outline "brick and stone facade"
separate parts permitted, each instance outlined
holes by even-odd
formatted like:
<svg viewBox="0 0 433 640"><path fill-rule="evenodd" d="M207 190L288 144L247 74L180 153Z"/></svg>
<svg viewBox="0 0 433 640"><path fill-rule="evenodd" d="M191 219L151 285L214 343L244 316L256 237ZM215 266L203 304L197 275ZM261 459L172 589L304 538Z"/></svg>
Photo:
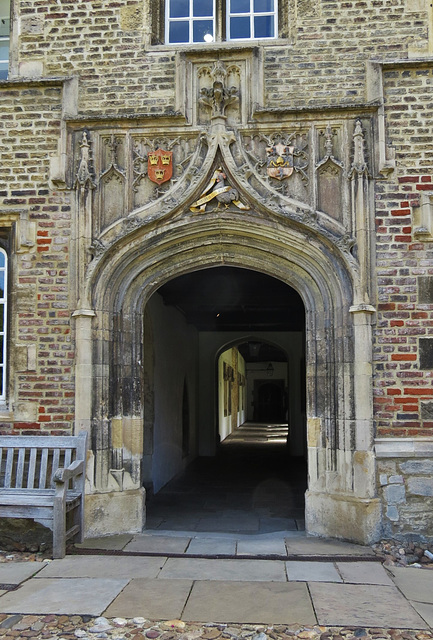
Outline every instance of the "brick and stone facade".
<svg viewBox="0 0 433 640"><path fill-rule="evenodd" d="M174 323L151 298L159 286L178 275L222 263L257 270L282 280L299 292L306 308L307 430L309 468L306 516L308 532L367 542L384 535L433 537L433 16L428 0L280 0L278 39L177 46L164 44L164 2L159 0L92 0L78 3L61 0L12 0L9 79L0 83L0 239L10 256L7 396L0 413L0 432L67 434L84 428L92 434L88 465L87 528L89 535L142 529L145 498L143 483L152 466L155 432L164 412L155 396L158 323ZM184 327L179 379L186 377L199 399L201 372L197 375L200 339ZM239 198L226 207L197 206L216 170L223 171ZM150 181L147 171L149 154L160 147L173 153L173 178L160 184ZM291 151L292 173L282 181L268 173L269 149L280 144ZM199 434L190 455L213 453L209 434ZM196 429L213 416L213 408L197 400ZM162 461L176 473L180 468L174 457Z"/></svg>

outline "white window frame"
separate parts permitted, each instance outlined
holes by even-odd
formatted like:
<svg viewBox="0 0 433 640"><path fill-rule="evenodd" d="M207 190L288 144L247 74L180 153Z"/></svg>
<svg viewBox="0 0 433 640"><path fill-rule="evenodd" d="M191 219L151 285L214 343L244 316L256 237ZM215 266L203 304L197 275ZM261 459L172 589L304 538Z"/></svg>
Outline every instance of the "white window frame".
<svg viewBox="0 0 433 640"><path fill-rule="evenodd" d="M194 22L206 19L212 19L213 30L212 35L213 41L215 41L216 25L215 26L216 18L216 0L213 0L212 16L201 16L193 17L193 0L189 0L189 17L171 18L170 15L170 0L166 0L165 5L165 25L166 43L169 44L183 46L189 44L202 44L201 42L195 42L193 39L193 32ZM170 24L177 22L186 22L187 20L189 24L189 38L188 42L174 43L176 42L170 42ZM208 44L204 40L203 44Z"/></svg>
<svg viewBox="0 0 433 640"><path fill-rule="evenodd" d="M231 0L226 0L226 25L227 41L244 41L260 39L259 40L265 39L268 40L277 38L278 30L278 0L274 0L274 7L273 11L267 12L258 12L254 11L254 0L249 0L250 4L250 11L247 13L239 13L231 11ZM250 38L231 38L230 29L230 18L235 17L246 17L248 16L250 20ZM258 16L269 16L273 17L274 35L272 36L263 36L255 37L254 18Z"/></svg>
<svg viewBox="0 0 433 640"><path fill-rule="evenodd" d="M203 16L193 17L193 0L189 0L189 17L170 18L170 0L164 0L165 14L165 18L164 39L166 44L183 46L188 45L205 45L210 43L205 41L193 41L193 32L194 22L205 19L212 19L213 29L212 38L212 42L219 42L221 38L221 33L224 25L226 33L223 41L228 42L247 42L253 40L264 40L268 41L278 38L278 13L279 9L278 5L280 0L274 0L274 7L273 11L260 12L254 11L254 0L249 0L250 6L249 12L245 13L241 13L231 12L231 0L213 1L213 14L207 18ZM249 17L250 23L250 32L251 36L248 38L230 38L230 17ZM273 20L274 36L262 36L256 37L254 31L254 18L258 16L270 16ZM170 42L170 24L181 21L189 23L189 37L188 42L176 43L178 42ZM222 7L222 16L218 15Z"/></svg>
<svg viewBox="0 0 433 640"><path fill-rule="evenodd" d="M0 301L3 305L3 331L0 331L0 334L3 338L3 347L1 355L2 359L0 363L0 373L2 381L2 391L0 394L0 402L4 403L6 400L7 370L7 338L8 302L8 256L6 251L2 248L0 248L0 252L4 257L5 267L0 266L0 272L4 272L4 284L3 297L0 296Z"/></svg>

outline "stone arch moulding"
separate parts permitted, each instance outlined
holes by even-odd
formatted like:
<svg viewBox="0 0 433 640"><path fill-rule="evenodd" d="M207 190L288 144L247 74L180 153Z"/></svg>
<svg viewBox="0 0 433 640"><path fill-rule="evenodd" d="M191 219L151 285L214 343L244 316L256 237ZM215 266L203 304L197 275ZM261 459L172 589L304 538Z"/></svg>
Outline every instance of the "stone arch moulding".
<svg viewBox="0 0 433 640"><path fill-rule="evenodd" d="M152 227L142 227L133 231L99 259L87 283L90 310L77 310L77 368L76 429L85 428L91 432L93 452L89 466L90 484L86 503L88 534L141 530L145 499L140 469L143 452L142 396L143 390L142 369L143 313L147 300L164 283L181 274L214 266L231 265L259 271L279 279L296 289L303 299L306 312L307 421L309 468L309 488L306 495L306 525L309 533L336 537L366 543L380 536L380 508L375 493L371 384L371 306L352 304L356 296L353 275L341 252L312 232L248 214L236 217L219 212L203 216L176 218Z"/></svg>

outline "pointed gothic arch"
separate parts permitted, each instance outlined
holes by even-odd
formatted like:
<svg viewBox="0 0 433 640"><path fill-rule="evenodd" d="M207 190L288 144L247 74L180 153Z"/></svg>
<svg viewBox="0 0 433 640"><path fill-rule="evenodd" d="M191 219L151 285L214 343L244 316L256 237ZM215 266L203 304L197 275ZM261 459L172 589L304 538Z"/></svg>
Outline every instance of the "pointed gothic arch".
<svg viewBox="0 0 433 640"><path fill-rule="evenodd" d="M208 216L177 218L149 229L143 227L130 234L110 251L94 270L90 288L94 317L86 320L92 324L93 348L92 384L94 402L81 423L91 429L94 446L94 503L99 504L106 491L114 492L127 510L136 512L143 500L141 485L142 435L142 386L143 310L151 295L164 283L178 275L213 266L232 265L262 272L285 282L300 294L306 308L306 331L307 407L309 462L309 487L306 504L307 528L309 532L365 541L375 535L378 519L378 505L375 496L372 445L372 419L369 369L371 365L369 309L353 307L354 289L352 276L345 262L334 248L317 236L246 214L241 217L227 219L218 213ZM78 349L86 344L78 339Z"/></svg>

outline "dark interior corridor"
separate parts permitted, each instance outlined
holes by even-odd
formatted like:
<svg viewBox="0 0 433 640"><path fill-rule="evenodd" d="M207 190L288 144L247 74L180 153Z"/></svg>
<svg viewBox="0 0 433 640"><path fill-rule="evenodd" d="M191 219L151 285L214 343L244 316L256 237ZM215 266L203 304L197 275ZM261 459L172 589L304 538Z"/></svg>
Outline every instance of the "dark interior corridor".
<svg viewBox="0 0 433 640"><path fill-rule="evenodd" d="M290 456L287 444L287 426L274 424L245 423L219 445L217 456L210 458L197 458L182 474L171 481L147 503L147 529L255 534L287 530L304 530L304 495L306 488L306 463L304 459Z"/></svg>

